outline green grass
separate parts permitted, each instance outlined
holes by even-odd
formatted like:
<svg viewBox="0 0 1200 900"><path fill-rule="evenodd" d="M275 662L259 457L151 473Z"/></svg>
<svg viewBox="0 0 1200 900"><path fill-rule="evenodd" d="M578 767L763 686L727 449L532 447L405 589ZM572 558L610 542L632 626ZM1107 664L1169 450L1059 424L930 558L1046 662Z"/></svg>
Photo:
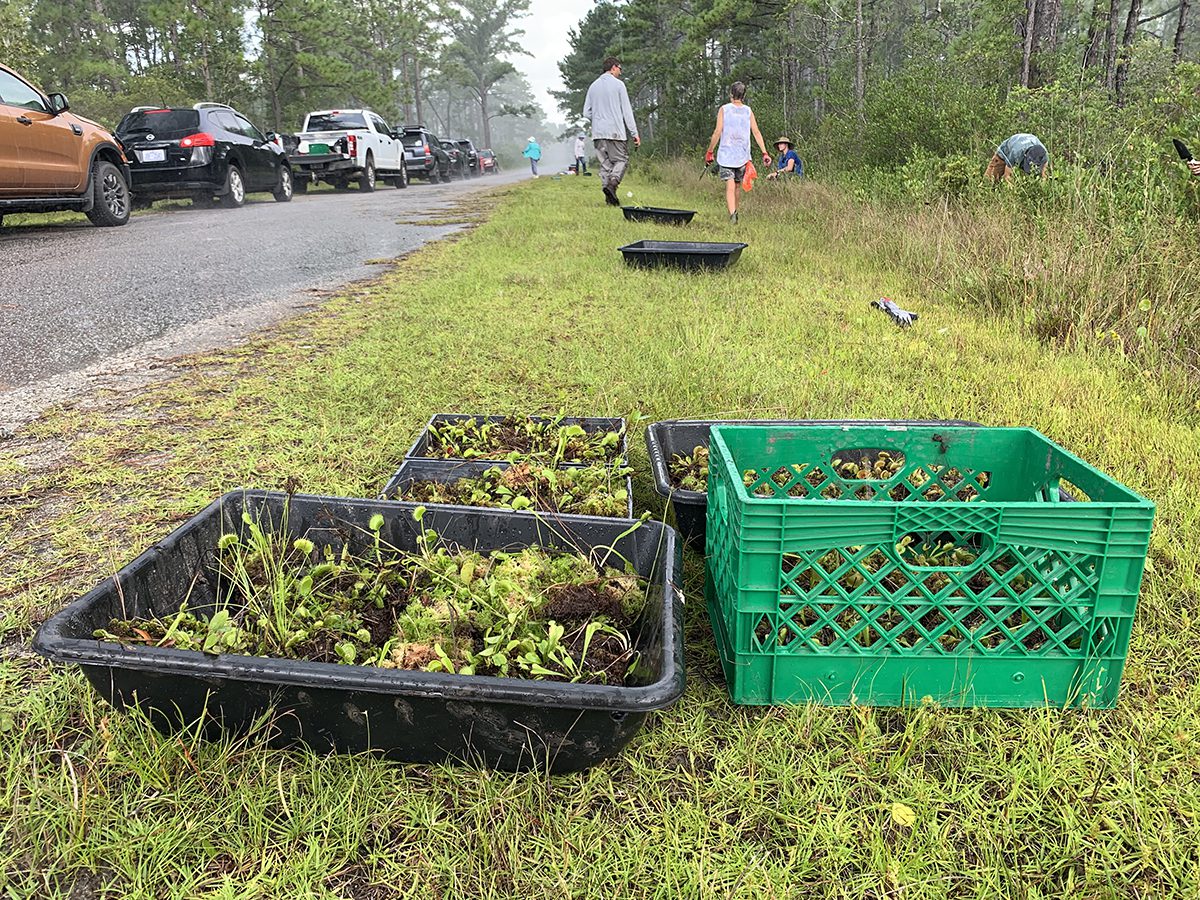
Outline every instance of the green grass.
<svg viewBox="0 0 1200 900"><path fill-rule="evenodd" d="M635 202L700 209L687 238L748 240L750 247L729 274L699 276L626 270L614 248L636 238L677 236L668 227L632 226L603 206L594 179L541 179L504 192L476 230L407 258L377 284L353 288L318 311L242 347L178 363L175 376L136 395L55 409L13 440L0 458L0 605L0 805L0 895L11 897L871 897L1179 897L1200 895L1200 652L1197 486L1200 480L1195 398L1105 347L1056 350L1026 336L1019 321L992 317L938 296L878 253L872 235L883 221L818 185L756 186L735 232L726 224L719 185L684 172L628 181ZM158 736L141 718L113 711L95 698L79 672L51 667L22 652L34 625L228 488L299 482L303 491L375 495L424 420L435 410L557 411L660 419L679 416L952 417L1035 427L1160 505L1119 708L1104 712L734 708L727 702L703 607L699 559L687 558L688 692L675 708L655 715L625 754L588 772L549 779L261 749L254 738L217 744ZM632 449L637 507L661 512L636 426ZM884 295L923 316L904 332L866 304ZM893 803L914 811L911 827L894 819Z"/></svg>

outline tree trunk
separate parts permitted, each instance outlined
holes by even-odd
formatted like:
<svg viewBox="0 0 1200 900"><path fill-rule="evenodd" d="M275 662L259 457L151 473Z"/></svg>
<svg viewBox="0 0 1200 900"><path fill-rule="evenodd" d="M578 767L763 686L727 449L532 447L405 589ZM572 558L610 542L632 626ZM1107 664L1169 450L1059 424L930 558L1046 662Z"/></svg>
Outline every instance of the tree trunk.
<svg viewBox="0 0 1200 900"><path fill-rule="evenodd" d="M1119 101L1128 78L1130 59L1139 21L1142 4L1142 0L1131 0L1130 7L1122 40L1120 56L1115 73L1115 89Z"/></svg>
<svg viewBox="0 0 1200 900"><path fill-rule="evenodd" d="M1102 42L1104 37L1105 19L1103 0L1093 0L1082 62L1082 68L1087 69L1096 65L1099 61Z"/></svg>
<svg viewBox="0 0 1200 900"><path fill-rule="evenodd" d="M423 116L421 90L421 74L420 61L419 57L414 57L414 75L413 84L415 111L418 123L423 122Z"/></svg>
<svg viewBox="0 0 1200 900"><path fill-rule="evenodd" d="M1022 63L1020 79L1020 85L1026 88L1030 87L1030 77L1032 58L1035 46L1035 35L1037 0L1026 0L1027 9L1024 27L1024 36L1022 54Z"/></svg>
<svg viewBox="0 0 1200 900"><path fill-rule="evenodd" d="M1178 22L1174 39L1173 61L1176 65L1181 61L1184 38L1188 22L1188 16L1190 9L1190 0L1181 0L1179 10Z"/></svg>
<svg viewBox="0 0 1200 900"><path fill-rule="evenodd" d="M861 118L864 109L865 93L865 55L863 9L863 0L856 0L855 23L855 74L854 89L856 109Z"/></svg>
<svg viewBox="0 0 1200 900"><path fill-rule="evenodd" d="M479 102L483 136L485 146L491 148L490 118L488 112L488 91L484 88L479 88Z"/></svg>
<svg viewBox="0 0 1200 900"><path fill-rule="evenodd" d="M1105 85L1110 91L1115 89L1115 68L1117 51L1116 36L1116 26L1119 0L1110 0L1110 5L1105 33Z"/></svg>

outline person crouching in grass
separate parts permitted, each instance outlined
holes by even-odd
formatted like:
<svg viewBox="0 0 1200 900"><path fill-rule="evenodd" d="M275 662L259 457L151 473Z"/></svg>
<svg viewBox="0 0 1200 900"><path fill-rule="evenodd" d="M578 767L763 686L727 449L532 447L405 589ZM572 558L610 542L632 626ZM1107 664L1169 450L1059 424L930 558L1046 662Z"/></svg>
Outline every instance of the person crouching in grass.
<svg viewBox="0 0 1200 900"><path fill-rule="evenodd" d="M761 150L764 165L770 165L771 159L752 109L744 103L746 87L743 82L737 81L730 87L730 102L719 109L715 126L705 158L706 165L711 165L716 147L716 161L720 168L720 177L726 184L726 199L731 223L737 224L738 186L742 184L747 168L751 161L751 134L755 138Z"/></svg>
<svg viewBox="0 0 1200 900"><path fill-rule="evenodd" d="M989 163L984 176L995 183L1005 180L1010 180L1014 171L1018 169L1026 174L1035 174L1044 179L1048 177L1048 152L1041 140L1034 135L1026 133L1019 133L1011 136L1000 144Z"/></svg>

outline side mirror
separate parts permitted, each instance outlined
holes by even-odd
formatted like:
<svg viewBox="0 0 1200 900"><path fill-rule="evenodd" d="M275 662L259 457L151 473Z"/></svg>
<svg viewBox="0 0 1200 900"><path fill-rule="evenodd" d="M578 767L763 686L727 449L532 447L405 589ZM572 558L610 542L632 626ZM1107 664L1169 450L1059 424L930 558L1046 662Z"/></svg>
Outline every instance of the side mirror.
<svg viewBox="0 0 1200 900"><path fill-rule="evenodd" d="M67 98L64 94L55 92L50 94L48 98L51 111L54 115L58 115L69 110L69 103Z"/></svg>
<svg viewBox="0 0 1200 900"><path fill-rule="evenodd" d="M265 137L267 142L273 143L277 141L279 135L275 132L271 131L266 133Z"/></svg>

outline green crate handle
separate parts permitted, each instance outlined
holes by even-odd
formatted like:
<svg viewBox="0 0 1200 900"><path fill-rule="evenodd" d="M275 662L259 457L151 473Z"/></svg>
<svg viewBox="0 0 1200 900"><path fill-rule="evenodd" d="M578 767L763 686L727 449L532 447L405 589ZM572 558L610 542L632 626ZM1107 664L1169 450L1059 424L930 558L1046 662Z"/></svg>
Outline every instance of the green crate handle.
<svg viewBox="0 0 1200 900"><path fill-rule="evenodd" d="M905 504L896 509L891 546L882 548L887 555L910 573L957 572L964 573L973 572L988 564L997 553L997 541L1000 531L1003 509L976 504L939 504ZM896 546L903 537L911 533L943 532L943 531L982 535L986 540L984 546L970 565L961 567L913 566L896 551Z"/></svg>

